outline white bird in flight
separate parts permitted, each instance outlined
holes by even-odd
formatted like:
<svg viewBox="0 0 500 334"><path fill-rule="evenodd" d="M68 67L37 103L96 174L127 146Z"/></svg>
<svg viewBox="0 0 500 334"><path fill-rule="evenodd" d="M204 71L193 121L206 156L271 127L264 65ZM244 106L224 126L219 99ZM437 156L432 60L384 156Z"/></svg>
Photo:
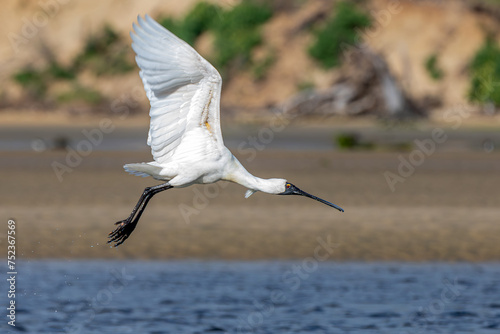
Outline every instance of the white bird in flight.
<svg viewBox="0 0 500 334"><path fill-rule="evenodd" d="M142 176L151 176L166 183L146 188L129 217L116 223L117 228L108 235L108 243L115 243L115 247L123 243L132 233L149 201L154 195L168 189L185 187L195 184L208 184L223 180L237 183L247 188L246 198L258 191L279 195L299 195L309 197L344 212L341 207L305 192L286 180L279 178L264 179L251 175L224 145L220 125L220 99L222 80L218 71L189 45L147 15L143 18L138 16L138 25L133 24L134 32L130 34L133 40L132 47L136 54L136 59L147 96L150 102L150 126L147 143L151 148L154 162L125 164L124 168L127 172Z"/></svg>

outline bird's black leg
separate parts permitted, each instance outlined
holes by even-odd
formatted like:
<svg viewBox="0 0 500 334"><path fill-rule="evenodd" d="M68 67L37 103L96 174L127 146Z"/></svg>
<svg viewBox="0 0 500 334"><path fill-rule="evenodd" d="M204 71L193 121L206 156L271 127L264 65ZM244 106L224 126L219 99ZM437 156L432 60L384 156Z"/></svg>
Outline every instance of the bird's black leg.
<svg viewBox="0 0 500 334"><path fill-rule="evenodd" d="M174 187L168 183L164 183L156 186L150 187L146 187L138 202L132 211L131 215L126 219L114 224L119 226L108 235L108 243L115 242L115 248L121 244L128 238L135 228L138 222L150 199L156 194L163 191Z"/></svg>

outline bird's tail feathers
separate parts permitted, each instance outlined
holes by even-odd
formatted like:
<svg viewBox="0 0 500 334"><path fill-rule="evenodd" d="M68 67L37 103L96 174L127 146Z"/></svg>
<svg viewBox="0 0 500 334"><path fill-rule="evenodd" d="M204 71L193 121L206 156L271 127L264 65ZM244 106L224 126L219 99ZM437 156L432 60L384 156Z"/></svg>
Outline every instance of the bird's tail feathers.
<svg viewBox="0 0 500 334"><path fill-rule="evenodd" d="M131 174L138 176L145 177L149 176L158 177L161 170L161 168L147 163L130 163L132 164L128 164L124 165L124 167L125 171Z"/></svg>

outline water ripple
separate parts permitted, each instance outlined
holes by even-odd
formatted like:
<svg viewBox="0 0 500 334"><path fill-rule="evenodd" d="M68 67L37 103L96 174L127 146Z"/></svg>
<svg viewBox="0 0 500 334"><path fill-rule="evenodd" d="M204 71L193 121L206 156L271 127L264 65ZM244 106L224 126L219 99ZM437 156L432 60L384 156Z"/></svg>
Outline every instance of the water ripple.
<svg viewBox="0 0 500 334"><path fill-rule="evenodd" d="M33 261L19 264L16 330L4 322L0 326L1 333L215 333L408 333L469 332L494 331L500 329L500 294L499 290L500 264L468 264L330 263L320 263L314 271L295 277L282 275L291 268L300 266L300 262L277 261L263 262L207 262L185 261L157 262L80 261ZM0 282L0 291L7 291L6 282Z"/></svg>

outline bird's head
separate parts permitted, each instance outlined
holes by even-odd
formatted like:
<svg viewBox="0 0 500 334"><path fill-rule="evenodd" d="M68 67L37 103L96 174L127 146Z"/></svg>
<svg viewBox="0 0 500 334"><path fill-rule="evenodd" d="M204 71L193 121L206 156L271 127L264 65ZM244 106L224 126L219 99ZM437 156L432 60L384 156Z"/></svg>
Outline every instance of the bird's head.
<svg viewBox="0 0 500 334"><path fill-rule="evenodd" d="M283 193L282 191L279 195L298 195L307 197L315 200L334 208L342 212L344 212L344 210L340 207L332 203L315 196L308 193L300 189L291 183L289 182L285 182L284 189Z"/></svg>
<svg viewBox="0 0 500 334"><path fill-rule="evenodd" d="M282 195L298 195L308 197L315 200L334 208L342 212L345 212L342 208L332 203L310 194L300 189L291 183L284 179L266 179L265 182L265 189L263 186L260 190L271 194ZM250 189L246 191L245 197L247 198L258 190Z"/></svg>

